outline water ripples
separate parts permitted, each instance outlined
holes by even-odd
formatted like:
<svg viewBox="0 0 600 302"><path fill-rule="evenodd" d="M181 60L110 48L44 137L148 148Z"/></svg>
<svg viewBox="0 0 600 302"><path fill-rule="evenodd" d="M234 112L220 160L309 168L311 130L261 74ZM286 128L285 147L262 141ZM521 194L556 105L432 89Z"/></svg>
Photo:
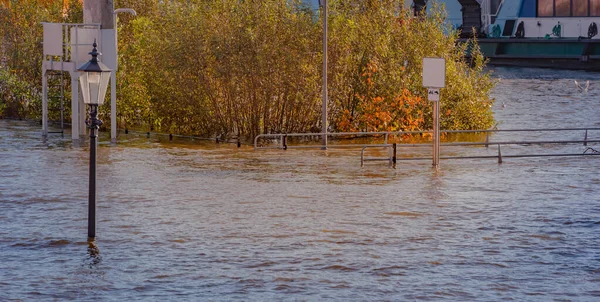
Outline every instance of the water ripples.
<svg viewBox="0 0 600 302"><path fill-rule="evenodd" d="M397 301L412 300L523 300L532 301L565 300L593 301L599 299L600 271L600 214L598 158L539 159L511 159L500 165L492 161L442 161L442 171L431 171L429 163L401 162L395 170L379 164L360 166L360 155L355 151L262 151L205 143L181 144L131 139L116 146L102 144L98 151L98 238L95 243L83 242L87 225L87 147L72 147L68 139L52 138L47 145L40 143L38 125L2 120L0 128L0 300L20 299L27 300L154 300L171 299L224 301L239 300L337 300L348 301L381 300ZM569 72L562 77L540 71L498 69L495 73L501 78L495 111L502 128L564 127L565 116L575 124L599 124L595 113L600 111L594 89L586 96L568 90L573 78L589 77L592 88L600 79L596 74ZM555 152L567 147L545 147L540 150ZM518 146L513 150L521 152L530 146ZM515 139L512 133L502 139Z"/></svg>

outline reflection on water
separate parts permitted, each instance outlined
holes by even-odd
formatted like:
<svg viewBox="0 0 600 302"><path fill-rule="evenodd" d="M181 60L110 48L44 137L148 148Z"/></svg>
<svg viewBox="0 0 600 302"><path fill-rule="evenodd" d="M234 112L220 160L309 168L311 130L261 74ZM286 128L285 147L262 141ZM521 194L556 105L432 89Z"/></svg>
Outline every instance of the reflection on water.
<svg viewBox="0 0 600 302"><path fill-rule="evenodd" d="M67 139L51 137L45 145L40 141L39 125L0 119L0 300L114 300L125 299L244 300L525 300L530 301L565 300L594 301L600 296L600 214L598 157L519 159L507 159L500 166L493 160L442 161L442 170L432 171L430 162L400 162L394 170L381 161L360 167L360 150L277 150L256 152L248 147L179 140L170 143L133 135L122 137L120 145L110 147L105 136L98 152L98 215L96 243L83 241L87 230L87 147L73 148ZM527 69L496 69L496 75L503 78L497 90L494 110L502 128L585 126L598 126L599 101L595 86L600 79L598 74ZM579 94L571 87L573 79L591 81L588 95ZM542 146L540 150L583 152L583 146ZM481 147L441 152L496 152ZM527 146L518 146L506 153L526 151ZM534 133L531 139L545 139Z"/></svg>
<svg viewBox="0 0 600 302"><path fill-rule="evenodd" d="M97 265L101 262L101 258L99 249L94 240L92 239L93 240L88 239L88 254L89 256L86 262L88 264L89 268L92 268Z"/></svg>

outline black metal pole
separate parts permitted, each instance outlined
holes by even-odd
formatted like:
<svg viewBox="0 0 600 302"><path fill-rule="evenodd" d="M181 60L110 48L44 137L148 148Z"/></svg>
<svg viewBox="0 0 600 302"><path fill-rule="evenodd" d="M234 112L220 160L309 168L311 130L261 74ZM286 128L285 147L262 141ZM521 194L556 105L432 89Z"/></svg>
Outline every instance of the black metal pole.
<svg viewBox="0 0 600 302"><path fill-rule="evenodd" d="M88 238L94 239L96 235L96 196L97 198L96 189L96 162L97 140L97 131L102 122L97 117L97 113L98 105L94 104L90 104L90 118L88 124L90 131L90 144L89 179L89 193L88 216Z"/></svg>

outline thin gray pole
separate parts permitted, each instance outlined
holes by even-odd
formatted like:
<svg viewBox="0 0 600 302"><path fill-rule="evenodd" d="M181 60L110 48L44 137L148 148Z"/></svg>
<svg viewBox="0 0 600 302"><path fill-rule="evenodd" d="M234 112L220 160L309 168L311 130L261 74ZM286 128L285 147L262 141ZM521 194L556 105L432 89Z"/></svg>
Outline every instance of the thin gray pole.
<svg viewBox="0 0 600 302"><path fill-rule="evenodd" d="M116 92L116 69L113 69L111 73L110 83L111 89L111 143L114 143L113 144L117 142L117 115Z"/></svg>
<svg viewBox="0 0 600 302"><path fill-rule="evenodd" d="M433 104L433 115L434 119L433 123L434 128L433 133L433 167L437 169L439 167L440 153L440 135L439 112L439 102L441 101L434 101Z"/></svg>
<svg viewBox="0 0 600 302"><path fill-rule="evenodd" d="M42 66L42 135L44 142L47 138L48 134L48 83L47 79L46 68Z"/></svg>
<svg viewBox="0 0 600 302"><path fill-rule="evenodd" d="M328 2L327 0L323 0L323 85L322 108L322 149L325 150L327 149L327 102L328 98L327 83L327 31L328 31L327 24L328 14L327 10Z"/></svg>
<svg viewBox="0 0 600 302"><path fill-rule="evenodd" d="M97 116L97 109L98 105L91 104L90 107L90 121L89 125L90 131L90 144L89 179L89 192L88 215L88 238L92 239L95 238L96 232L96 196L97 198L96 189L96 162L97 140L97 131L99 127Z"/></svg>

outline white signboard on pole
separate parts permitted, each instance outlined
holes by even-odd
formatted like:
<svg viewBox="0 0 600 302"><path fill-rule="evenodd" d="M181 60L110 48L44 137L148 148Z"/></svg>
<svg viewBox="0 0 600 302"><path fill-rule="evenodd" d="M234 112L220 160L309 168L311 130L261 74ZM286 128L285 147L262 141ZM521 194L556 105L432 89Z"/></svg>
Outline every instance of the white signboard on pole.
<svg viewBox="0 0 600 302"><path fill-rule="evenodd" d="M432 154L433 160L433 165L436 169L439 167L440 153L440 122L439 118L440 112L440 88L445 88L445 75L446 71L445 66L445 59L441 58L423 58L423 77L422 81L424 87L428 88L428 99L433 102L433 150Z"/></svg>
<svg viewBox="0 0 600 302"><path fill-rule="evenodd" d="M446 72L445 65L445 59L441 58L423 58L423 86L430 88L445 88L445 76Z"/></svg>
<svg viewBox="0 0 600 302"><path fill-rule="evenodd" d="M440 99L440 90L436 88L428 88L428 100L431 101L439 101Z"/></svg>

